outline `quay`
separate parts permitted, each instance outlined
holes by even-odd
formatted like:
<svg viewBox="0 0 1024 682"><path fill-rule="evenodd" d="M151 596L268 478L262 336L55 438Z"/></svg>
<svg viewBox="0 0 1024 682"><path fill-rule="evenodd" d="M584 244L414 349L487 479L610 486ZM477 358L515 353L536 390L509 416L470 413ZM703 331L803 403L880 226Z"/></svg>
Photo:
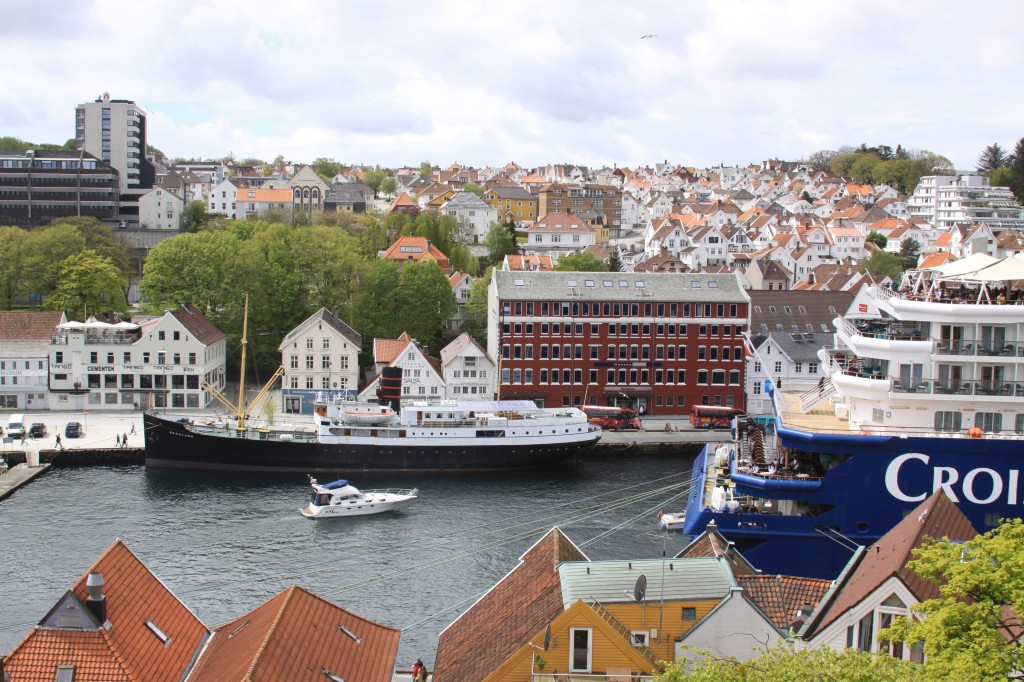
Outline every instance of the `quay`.
<svg viewBox="0 0 1024 682"><path fill-rule="evenodd" d="M51 464L40 464L32 466L25 463L13 465L8 471L0 475L0 500L4 499L10 495L20 487L26 484L42 474L50 468Z"/></svg>

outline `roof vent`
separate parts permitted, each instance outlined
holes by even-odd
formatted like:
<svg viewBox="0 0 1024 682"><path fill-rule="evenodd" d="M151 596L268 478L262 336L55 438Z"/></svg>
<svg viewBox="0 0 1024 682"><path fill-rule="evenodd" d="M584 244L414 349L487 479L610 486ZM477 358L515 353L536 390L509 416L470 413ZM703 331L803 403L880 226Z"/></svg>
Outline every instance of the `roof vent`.
<svg viewBox="0 0 1024 682"><path fill-rule="evenodd" d="M88 597L86 602L86 606L95 617L100 624L106 623L106 604L104 592L105 582L101 573L97 572L91 572L88 576L86 584L88 592Z"/></svg>

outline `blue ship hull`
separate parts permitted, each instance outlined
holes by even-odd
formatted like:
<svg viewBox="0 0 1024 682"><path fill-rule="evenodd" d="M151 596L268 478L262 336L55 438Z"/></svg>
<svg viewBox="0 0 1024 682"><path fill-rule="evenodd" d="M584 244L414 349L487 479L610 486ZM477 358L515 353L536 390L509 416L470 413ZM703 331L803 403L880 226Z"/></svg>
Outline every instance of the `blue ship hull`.
<svg viewBox="0 0 1024 682"><path fill-rule="evenodd" d="M699 481L688 502L684 532L692 536L702 533L710 521L758 568L765 572L831 579L837 577L858 545L868 546L901 521L903 517L937 488L943 488L981 533L999 524L999 519L1024 516L1024 483L1019 470L1024 467L1024 440L958 437L910 437L815 433L780 427L777 434L780 446L826 456L839 455L849 457L829 470L817 486L782 482L755 487L738 475L735 490L769 500L800 500L819 512L813 516L788 516L783 514L712 510L705 505L704 493L709 462L713 462L716 444L708 445L694 463L694 481Z"/></svg>

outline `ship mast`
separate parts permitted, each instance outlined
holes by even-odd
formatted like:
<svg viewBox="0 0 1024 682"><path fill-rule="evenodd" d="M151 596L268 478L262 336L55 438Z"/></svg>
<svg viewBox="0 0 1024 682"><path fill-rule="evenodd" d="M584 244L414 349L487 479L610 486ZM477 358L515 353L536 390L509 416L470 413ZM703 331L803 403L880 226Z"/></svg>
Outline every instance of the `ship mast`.
<svg viewBox="0 0 1024 682"><path fill-rule="evenodd" d="M244 400L245 374L246 351L247 339L247 324L248 294L246 294L244 299L243 326L241 340L241 357L240 376L239 395L236 410L237 427L240 431L245 429L245 411L243 410Z"/></svg>

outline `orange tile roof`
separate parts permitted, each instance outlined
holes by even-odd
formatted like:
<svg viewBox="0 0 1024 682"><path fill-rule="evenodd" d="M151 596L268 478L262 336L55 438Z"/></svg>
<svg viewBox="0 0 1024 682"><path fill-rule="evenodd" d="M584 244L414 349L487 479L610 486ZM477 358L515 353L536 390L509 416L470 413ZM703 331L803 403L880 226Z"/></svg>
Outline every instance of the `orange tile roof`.
<svg viewBox="0 0 1024 682"><path fill-rule="evenodd" d="M587 557L558 529L554 528L523 554L518 565L480 599L440 634L433 678L439 682L479 682L563 612L563 607L558 565L565 561L588 561Z"/></svg>
<svg viewBox="0 0 1024 682"><path fill-rule="evenodd" d="M815 609L833 582L829 580L777 575L758 575L737 575L736 580L743 588L745 597L757 605L764 614L769 617L776 626L783 630L788 629L795 619L795 615L806 603Z"/></svg>
<svg viewBox="0 0 1024 682"><path fill-rule="evenodd" d="M248 189L243 196L240 197L240 201L260 202L269 203L285 203L290 204L292 201L292 190L288 189L274 189L258 188L256 189Z"/></svg>
<svg viewBox="0 0 1024 682"><path fill-rule="evenodd" d="M408 333L404 332L397 339L375 338L373 346L374 360L375 363L384 363L389 364L393 362L396 358L412 340Z"/></svg>
<svg viewBox="0 0 1024 682"><path fill-rule="evenodd" d="M939 252L924 255L918 265L918 269L924 269L939 266L953 259L953 255L948 252Z"/></svg>
<svg viewBox="0 0 1024 682"><path fill-rule="evenodd" d="M407 261L422 262L430 260L434 260L445 274L450 273L450 266L448 257L427 239L419 236L404 236L399 238L384 252L383 257L402 263Z"/></svg>
<svg viewBox="0 0 1024 682"><path fill-rule="evenodd" d="M96 676L84 675L80 678L102 682L128 680L133 682L175 680L182 679L209 634L202 622L170 592L120 540L116 540L76 582L70 591L83 605L88 597L86 582L90 573L97 572L103 575L108 629L37 627L12 652L5 662L6 669L17 682L53 682L58 665L72 665L83 671L95 671ZM166 642L148 626L149 621L166 636Z"/></svg>
<svg viewBox="0 0 1024 682"><path fill-rule="evenodd" d="M189 682L218 682L232 680L306 680L319 682L327 679L324 669L343 679L373 682L391 682L401 631L358 616L298 586L292 586L245 615L218 628L189 678Z"/></svg>

